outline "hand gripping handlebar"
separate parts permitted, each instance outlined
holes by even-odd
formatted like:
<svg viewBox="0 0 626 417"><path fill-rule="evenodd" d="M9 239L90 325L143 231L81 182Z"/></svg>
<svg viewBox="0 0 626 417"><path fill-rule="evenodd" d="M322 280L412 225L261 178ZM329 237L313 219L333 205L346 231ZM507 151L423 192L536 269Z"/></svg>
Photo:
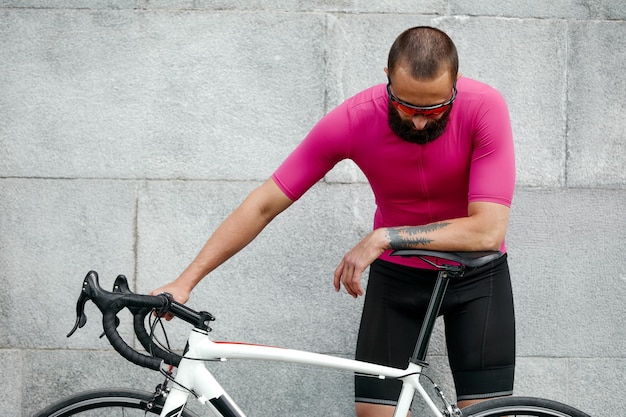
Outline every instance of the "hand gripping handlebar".
<svg viewBox="0 0 626 417"><path fill-rule="evenodd" d="M76 306L77 317L74 327L67 336L70 337L78 328L82 328L86 323L87 319L83 309L88 300L92 300L103 314L103 325L104 333L115 350L128 360L140 366L159 371L162 362L172 365L178 366L182 357L176 354L162 349L153 342L145 327L145 317L154 310L159 314L169 313L199 328L209 330L208 323L214 319L210 313L204 312L197 312L173 300L169 294L162 294L154 296L135 294L131 292L126 279L123 275L118 276L115 282L113 293L102 289L99 283L98 274L94 271L90 271L83 281L83 287ZM118 333L117 328L119 321L117 315L123 308L128 308L133 316L135 334L142 345L151 355L140 353L128 345Z"/></svg>

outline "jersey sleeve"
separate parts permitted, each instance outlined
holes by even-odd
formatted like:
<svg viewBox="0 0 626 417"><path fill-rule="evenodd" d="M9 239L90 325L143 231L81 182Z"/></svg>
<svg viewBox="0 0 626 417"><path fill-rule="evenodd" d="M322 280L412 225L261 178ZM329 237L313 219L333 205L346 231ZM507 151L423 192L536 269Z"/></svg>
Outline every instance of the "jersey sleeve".
<svg viewBox="0 0 626 417"><path fill-rule="evenodd" d="M350 153L350 120L347 103L343 103L322 118L313 128L305 138L277 169L273 174L272 178L285 195L293 201L297 200L340 161L349 157Z"/></svg>
<svg viewBox="0 0 626 417"><path fill-rule="evenodd" d="M515 184L515 162L513 138L508 108L504 99L497 91L492 89L489 94L485 94L484 98L478 106L476 114L470 172L468 202L492 202L511 207Z"/></svg>

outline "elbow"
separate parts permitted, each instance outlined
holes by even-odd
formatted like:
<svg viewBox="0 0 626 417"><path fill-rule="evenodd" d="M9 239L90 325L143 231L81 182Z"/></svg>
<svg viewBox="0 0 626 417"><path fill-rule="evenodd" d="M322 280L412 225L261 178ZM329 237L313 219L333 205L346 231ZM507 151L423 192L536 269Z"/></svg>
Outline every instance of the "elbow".
<svg viewBox="0 0 626 417"><path fill-rule="evenodd" d="M468 250L473 251L497 251L501 249L505 237L506 227L496 227L492 224L484 224L472 230L472 234L467 241L470 244Z"/></svg>
<svg viewBox="0 0 626 417"><path fill-rule="evenodd" d="M475 246L472 250L481 251L496 251L500 250L504 241L508 225L509 207L493 203L476 202L478 203L470 203L469 212L470 228L473 232L473 239L469 238Z"/></svg>
<svg viewBox="0 0 626 417"><path fill-rule="evenodd" d="M497 241L493 240L489 242L485 242L485 243L482 250L487 251L498 251L501 249L502 245L502 241Z"/></svg>
<svg viewBox="0 0 626 417"><path fill-rule="evenodd" d="M477 250L484 251L496 251L500 250L504 241L505 234L504 231L501 232L497 230L493 230L489 231L482 233L480 238L477 244Z"/></svg>

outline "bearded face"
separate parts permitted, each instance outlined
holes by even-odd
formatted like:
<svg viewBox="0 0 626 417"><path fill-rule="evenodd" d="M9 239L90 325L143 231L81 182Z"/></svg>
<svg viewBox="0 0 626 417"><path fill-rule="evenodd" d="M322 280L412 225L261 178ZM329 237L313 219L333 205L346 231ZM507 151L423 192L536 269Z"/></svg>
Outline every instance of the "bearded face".
<svg viewBox="0 0 626 417"><path fill-rule="evenodd" d="M411 118L404 119L400 116L399 112L392 104L390 99L388 107L388 124L392 131L399 137L407 142L419 144L425 144L433 141L443 134L447 125L452 105L437 119L429 119L424 128L420 130L416 129Z"/></svg>

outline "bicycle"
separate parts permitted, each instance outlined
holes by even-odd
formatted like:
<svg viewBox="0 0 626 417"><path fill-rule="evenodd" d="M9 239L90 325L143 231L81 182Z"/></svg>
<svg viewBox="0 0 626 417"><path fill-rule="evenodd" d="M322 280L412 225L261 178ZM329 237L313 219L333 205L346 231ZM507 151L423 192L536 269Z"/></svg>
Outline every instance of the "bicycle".
<svg viewBox="0 0 626 417"><path fill-rule="evenodd" d="M410 249L394 251L396 256L418 256L439 271L421 331L406 369L399 369L360 361L304 351L235 342L220 342L209 339L210 323L216 319L207 311L196 311L172 300L171 295L165 294L151 296L132 293L124 276L117 276L112 292L101 289L97 272L90 271L85 278L76 308L76 322L68 337L87 323L84 308L87 301L93 301L102 313L104 333L115 350L126 359L137 365L160 372L165 376L164 382L158 385L152 393L129 389L103 389L74 394L41 410L33 417L61 417L94 415L89 413L95 410L98 416L126 416L133 412L158 415L162 417L198 417L186 407L190 394L218 417L245 417L244 413L205 366L205 361L224 361L228 359L251 359L286 362L347 371L378 378L395 378L404 381L393 417L406 416L417 393L436 417L492 417L515 416L546 417L590 417L583 412L572 407L552 400L530 397L504 397L490 400L461 409L447 399L440 388L421 372L427 366L426 357L428 345L449 280L461 278L467 269L480 267L501 257L501 252L442 252ZM182 357L154 338L154 327L166 312L193 325ZM132 313L135 334L147 353L142 353L129 346L117 332L118 313L125 308ZM431 383L436 395L430 396L422 383L422 376ZM433 262L433 258L448 261L440 266ZM146 316L151 324L146 328Z"/></svg>

